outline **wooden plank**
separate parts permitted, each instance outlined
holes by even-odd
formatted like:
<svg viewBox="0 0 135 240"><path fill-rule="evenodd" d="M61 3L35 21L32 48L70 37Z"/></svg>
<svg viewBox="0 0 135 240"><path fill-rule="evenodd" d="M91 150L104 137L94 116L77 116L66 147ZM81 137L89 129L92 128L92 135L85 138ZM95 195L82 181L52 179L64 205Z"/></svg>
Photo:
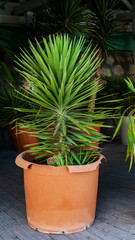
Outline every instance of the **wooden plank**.
<svg viewBox="0 0 135 240"><path fill-rule="evenodd" d="M121 219L118 215L117 217L107 213L107 212L102 211L98 211L97 215L97 219L110 225L124 231L125 232L131 233L131 235L135 235L135 222L133 223L130 222L130 223L124 219L125 220Z"/></svg>
<svg viewBox="0 0 135 240"><path fill-rule="evenodd" d="M121 199L125 200L123 199L127 200L128 199L132 204L135 198L135 191L133 191L129 189L124 188L124 189L119 188L117 189L113 187L113 188L110 187L109 189L105 187L104 187L103 191L102 188L100 192L99 190L100 197L104 198L102 199L106 199L110 198L110 200L113 196L113 199Z"/></svg>
<svg viewBox="0 0 135 240"><path fill-rule="evenodd" d="M102 179L101 178L100 176L100 181L102 180L102 185L101 182L99 184L100 188L103 188L104 187L109 189L109 187L112 188L121 189L121 188L125 189L123 188L130 190L135 190L135 187L133 179L127 179L129 178L125 179L123 177L123 179L118 177L118 179L116 175L112 176L111 177L111 172L109 177L109 173L108 175L107 173L108 176L102 177Z"/></svg>
<svg viewBox="0 0 135 240"><path fill-rule="evenodd" d="M97 215L98 213L98 212L103 210L104 214L109 214L113 216L117 217L118 214L119 216L119 217L122 221L122 219L131 223L131 224L135 223L135 211L130 208L126 208L125 210L125 206L122 205L121 207L117 206L119 207L115 207L115 205L107 204L106 205L102 205L101 204L102 208L98 206L97 207ZM124 209L122 213L122 208Z"/></svg>
<svg viewBox="0 0 135 240"><path fill-rule="evenodd" d="M99 237L95 236L96 235L91 233L87 230L84 231L77 233L75 233L69 236L69 240L86 240L84 239L89 240L106 240Z"/></svg>
<svg viewBox="0 0 135 240"><path fill-rule="evenodd" d="M113 203L113 201L119 201L118 200L122 201L123 204L126 204L127 205L128 196L125 189L125 192L123 189L122 192L120 188L112 188L110 185L110 189L107 187L109 186L105 187L104 186L103 192L101 188L99 191L99 197L98 202L100 203L101 201L101 203L105 201L109 203L111 200L112 205ZM129 198L129 202L130 200L132 204L133 203L133 199ZM119 204L119 202L117 202L117 206L118 205L120 205L121 203Z"/></svg>
<svg viewBox="0 0 135 240"><path fill-rule="evenodd" d="M33 240L38 239L35 235L35 237L29 232L31 231L25 231L27 230L23 227L25 226L23 226L16 221L15 220L15 219L10 216L7 212L0 208L1 212L0 214L0 218L9 229L22 240L28 240L26 239ZM46 240L46 239L48 240L48 235L47 238L45 234L44 236L44 239ZM36 231L33 230L33 234L35 234Z"/></svg>
<svg viewBox="0 0 135 240"><path fill-rule="evenodd" d="M5 239L1 236L0 235L0 240L8 240L6 239Z"/></svg>
<svg viewBox="0 0 135 240"><path fill-rule="evenodd" d="M11 231L9 230L11 229L7 228L7 227L4 223L3 225L3 221L0 220L0 235L4 238L2 239L9 240L14 240L12 239L16 240L14 239L19 240L21 239Z"/></svg>
<svg viewBox="0 0 135 240"><path fill-rule="evenodd" d="M122 194L123 197L127 197L126 198L134 201L135 199L135 191L134 190L123 188L125 189L120 189L118 193Z"/></svg>
<svg viewBox="0 0 135 240"><path fill-rule="evenodd" d="M13 198L14 198L19 202L20 202L21 205L22 203L24 207L25 205L25 199L24 192L17 189L12 190L8 189L5 190L8 192L3 191L2 194L7 194L11 196Z"/></svg>
<svg viewBox="0 0 135 240"><path fill-rule="evenodd" d="M20 211L23 215L26 215L25 203L24 205L23 203L19 201L15 198L9 194L7 193L3 193L5 192L1 193L0 194L0 199L2 199L6 201L11 205L15 207L13 208L15 208Z"/></svg>
<svg viewBox="0 0 135 240"><path fill-rule="evenodd" d="M52 238L47 234L40 233L34 230L30 227L29 227L26 219L26 215L22 213L14 207L14 206L4 199L0 198L0 205L1 205L0 207L1 211L8 213L8 215L14 220L12 221L16 221L16 223L21 229L22 231L22 227L23 228L25 232L30 234L34 237L39 240L42 240L44 236L45 238L45 240L51 240ZM1 214L0 217L1 219Z"/></svg>
<svg viewBox="0 0 135 240"><path fill-rule="evenodd" d="M108 196L100 198L98 202L98 206L102 205L105 206L106 206L106 208L110 206L114 207L117 206L115 207L119 206L121 210L123 208L124 208L123 211L123 213L127 212L127 210L130 211L135 211L135 207L134 200L130 199L127 198L123 196L124 197L120 196L122 197L113 197L113 195L111 198L111 192L109 197L109 193L108 192ZM116 195L117 196L117 192ZM106 205L107 203L107 207Z"/></svg>
<svg viewBox="0 0 135 240"><path fill-rule="evenodd" d="M70 235L66 235L62 234L62 235L55 234L51 234L51 237L55 240L70 240Z"/></svg>
<svg viewBox="0 0 135 240"><path fill-rule="evenodd" d="M97 205L97 210L100 211L100 209L105 209L103 210L107 209L105 210L110 211L112 210L113 212L113 210L118 212L119 214L123 214L123 218L125 214L125 219L126 217L129 221L129 217L131 222L132 222L132 218L134 223L135 208L129 205L129 206L126 205L121 203L121 201L118 205L118 201L120 200L115 200L117 201L113 201L113 203L106 201L100 202L100 205Z"/></svg>
<svg viewBox="0 0 135 240"><path fill-rule="evenodd" d="M133 216L133 212L132 210L132 215L129 214L129 212L125 213L122 212L122 209L119 209L119 205L118 207L113 206L113 208L111 205L111 207L107 205L106 207L104 206L101 207L103 208L97 208L97 209L98 214L99 212L103 212L104 214L108 214L115 217L118 217L122 220L128 221L128 223L134 224L135 222L135 217Z"/></svg>
<svg viewBox="0 0 135 240"><path fill-rule="evenodd" d="M13 172L8 171L8 173L5 173L5 170L3 170L3 173L0 173L0 191L4 191L5 189L9 191L17 190L23 193L24 189L23 191L23 177L21 176L16 175L16 173L11 173ZM10 185L9 182L9 174L10 176Z"/></svg>
<svg viewBox="0 0 135 240"><path fill-rule="evenodd" d="M110 233L111 235L115 235L114 236L123 240L135 240L135 236L118 228L119 227L115 227L109 224L98 219L98 216L95 221L95 227L107 233Z"/></svg>
<svg viewBox="0 0 135 240"><path fill-rule="evenodd" d="M95 235L95 236L99 237L104 240L123 240L123 238L120 238L115 236L109 232L104 232L104 231L97 228L96 229L96 224L95 224L89 228L88 231Z"/></svg>

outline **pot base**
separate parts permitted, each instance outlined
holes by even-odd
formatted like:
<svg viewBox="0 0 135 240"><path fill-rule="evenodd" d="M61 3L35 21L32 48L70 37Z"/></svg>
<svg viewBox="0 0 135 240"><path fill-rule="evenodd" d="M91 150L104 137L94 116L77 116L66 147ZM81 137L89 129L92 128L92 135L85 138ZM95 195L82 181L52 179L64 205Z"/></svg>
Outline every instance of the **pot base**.
<svg viewBox="0 0 135 240"><path fill-rule="evenodd" d="M48 234L62 234L60 235L64 234L62 235L66 234L70 234L80 232L85 230L89 228L93 225L94 221L94 218L91 222L83 227L78 228L74 229L71 228L70 230L52 230L44 229L37 227L33 226L32 224L28 222L28 225L35 230L39 232L40 232Z"/></svg>

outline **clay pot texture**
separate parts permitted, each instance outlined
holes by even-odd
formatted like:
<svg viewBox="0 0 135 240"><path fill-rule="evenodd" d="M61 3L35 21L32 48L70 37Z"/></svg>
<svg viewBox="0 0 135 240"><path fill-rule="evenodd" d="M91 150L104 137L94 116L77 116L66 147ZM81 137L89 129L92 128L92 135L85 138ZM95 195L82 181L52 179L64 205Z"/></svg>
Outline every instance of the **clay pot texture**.
<svg viewBox="0 0 135 240"><path fill-rule="evenodd" d="M16 164L20 167L24 169L24 183L26 203L27 214L28 224L33 228L39 231L47 233L54 233L58 234L67 233L65 234L81 231L87 228L93 224L95 216L96 203L97 197L98 181L99 169L99 165L104 157L103 155L99 155L99 159L95 162L91 164L85 165L81 165L65 166L57 167L46 165L41 165L30 162L32 159L28 152L24 152L17 156L16 160Z"/></svg>
<svg viewBox="0 0 135 240"><path fill-rule="evenodd" d="M31 136L31 134L26 132L19 133L19 132L27 130L24 128L18 128L17 131L15 127L9 127L9 131L11 138L13 146L16 151L25 151L30 149L30 147L26 147L27 144L37 143L37 146L39 142L39 138ZM32 131L31 132L32 134Z"/></svg>

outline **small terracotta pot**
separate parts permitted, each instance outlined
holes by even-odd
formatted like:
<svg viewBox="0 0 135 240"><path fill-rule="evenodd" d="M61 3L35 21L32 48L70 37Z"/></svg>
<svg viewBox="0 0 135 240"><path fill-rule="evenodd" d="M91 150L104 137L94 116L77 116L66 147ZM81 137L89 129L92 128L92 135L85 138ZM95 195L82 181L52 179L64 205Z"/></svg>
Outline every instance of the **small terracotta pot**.
<svg viewBox="0 0 135 240"><path fill-rule="evenodd" d="M94 223L96 204L97 196L98 181L99 169L99 165L104 157L103 155L99 155L99 159L95 162L91 164L79 166L65 166L57 167L45 165L41 165L30 162L32 159L28 152L24 152L17 156L16 160L16 164L20 167L24 169L24 181L26 204L28 224L33 228L39 231L47 233L54 233L58 234L67 233L65 234L81 231L87 228Z"/></svg>
<svg viewBox="0 0 135 240"><path fill-rule="evenodd" d="M13 146L16 151L25 151L30 149L30 147L26 147L27 144L37 143L37 147L38 146L39 140L39 138L31 136L32 133L34 133L34 129L33 131L30 131L30 133L24 132L21 133L21 131L25 131L27 129L23 128L17 128L16 130L16 127L9 127L9 131L11 138Z"/></svg>

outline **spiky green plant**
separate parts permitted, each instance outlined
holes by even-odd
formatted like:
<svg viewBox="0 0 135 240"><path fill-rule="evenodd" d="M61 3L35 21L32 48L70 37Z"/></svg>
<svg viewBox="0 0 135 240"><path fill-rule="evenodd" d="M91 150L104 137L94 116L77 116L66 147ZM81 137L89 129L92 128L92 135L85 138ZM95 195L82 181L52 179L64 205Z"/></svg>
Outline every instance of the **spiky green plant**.
<svg viewBox="0 0 135 240"><path fill-rule="evenodd" d="M43 40L44 46L42 47L36 39L36 47L30 41L30 51L22 50L21 56L17 59L18 71L27 81L31 88L28 90L24 90L25 94L20 93L35 107L33 109L23 108L17 108L18 111L27 113L29 116L29 121L24 121L25 127L30 130L35 129L39 137L42 141L40 146L33 148L31 151L42 156L59 154L66 165L70 162L68 157L71 153L71 148L76 154L76 149L85 146L89 146L93 147L93 142L97 142L106 138L102 134L95 131L94 126L100 126L103 119L109 116L110 112L104 108L96 109L94 113L93 112L89 113L87 105L92 101L89 100L90 96L102 89L102 85L101 84L95 87L95 83L96 79L91 80L97 68L100 63L97 60L97 49L92 50L90 45L86 50L83 55L79 57L84 44L84 39L80 37L79 41L72 40L66 35L57 36L49 37L49 43L44 37Z"/></svg>
<svg viewBox="0 0 135 240"><path fill-rule="evenodd" d="M87 41L92 41L93 47L97 46L99 50L98 55L99 60L102 62L103 56L107 56L108 52L113 49L113 44L112 46L111 39L113 38L113 34L117 32L118 21L119 20L114 17L115 9L117 6L118 1L116 0L101 0L95 1L89 0L89 16L87 19ZM96 83L95 81L95 85L99 85L98 84L101 78L101 63L97 69L96 74L98 78ZM97 98L95 93L92 97L93 100ZM92 107L93 109L94 107L94 101L92 106L90 103L90 111Z"/></svg>
<svg viewBox="0 0 135 240"><path fill-rule="evenodd" d="M114 111L116 110L116 106L118 106L118 99L119 101L119 105L121 105L121 108L118 109L120 114L121 114L126 111L124 110L127 109L127 111L126 115L131 112L135 105L135 96L131 90L129 88L126 82L122 79L110 77L104 77L105 82L104 85L104 89L97 94L98 98L102 97L105 101L105 99L108 100L108 106L110 106L114 107ZM101 101L100 99L100 104L102 104ZM135 86L134 82L133 85Z"/></svg>
<svg viewBox="0 0 135 240"><path fill-rule="evenodd" d="M87 6L80 0L64 0L58 1L60 0L50 0L52 1L43 2L43 4L40 8L35 11L35 22L41 35L47 36L51 34L66 33L70 34L74 34L78 33L81 34L85 32L86 28L87 10L86 12Z"/></svg>
<svg viewBox="0 0 135 240"><path fill-rule="evenodd" d="M121 126L125 115L129 112L128 117L129 115L128 132L128 144L126 157L126 161L130 158L129 170L131 170L133 163L135 160L135 105L132 101L131 105L126 108L121 117L117 127L113 136L113 139L116 136ZM134 96L135 93L135 87L131 80L128 77L127 81L125 78L125 83L126 81L128 87L132 92Z"/></svg>
<svg viewBox="0 0 135 240"><path fill-rule="evenodd" d="M24 97L18 92L16 92L15 88L14 88L10 86L6 86L0 89L0 126L5 127L5 126L9 126L13 125L13 126L18 122L20 122L22 118L27 114L19 112L14 108L17 108L21 106L26 107L26 106L30 108L30 104L27 103L29 102L26 102ZM20 92L23 93L23 92L20 88Z"/></svg>
<svg viewBox="0 0 135 240"><path fill-rule="evenodd" d="M89 0L89 9L90 9L88 21L88 39L93 41L93 44L99 46L97 47L103 51L101 52L107 54L107 51L112 50L114 50L111 40L113 38L113 34L114 34L118 31L118 27L120 23L120 22L115 16L115 9L118 8L118 1L116 0L105 0L93 1Z"/></svg>

